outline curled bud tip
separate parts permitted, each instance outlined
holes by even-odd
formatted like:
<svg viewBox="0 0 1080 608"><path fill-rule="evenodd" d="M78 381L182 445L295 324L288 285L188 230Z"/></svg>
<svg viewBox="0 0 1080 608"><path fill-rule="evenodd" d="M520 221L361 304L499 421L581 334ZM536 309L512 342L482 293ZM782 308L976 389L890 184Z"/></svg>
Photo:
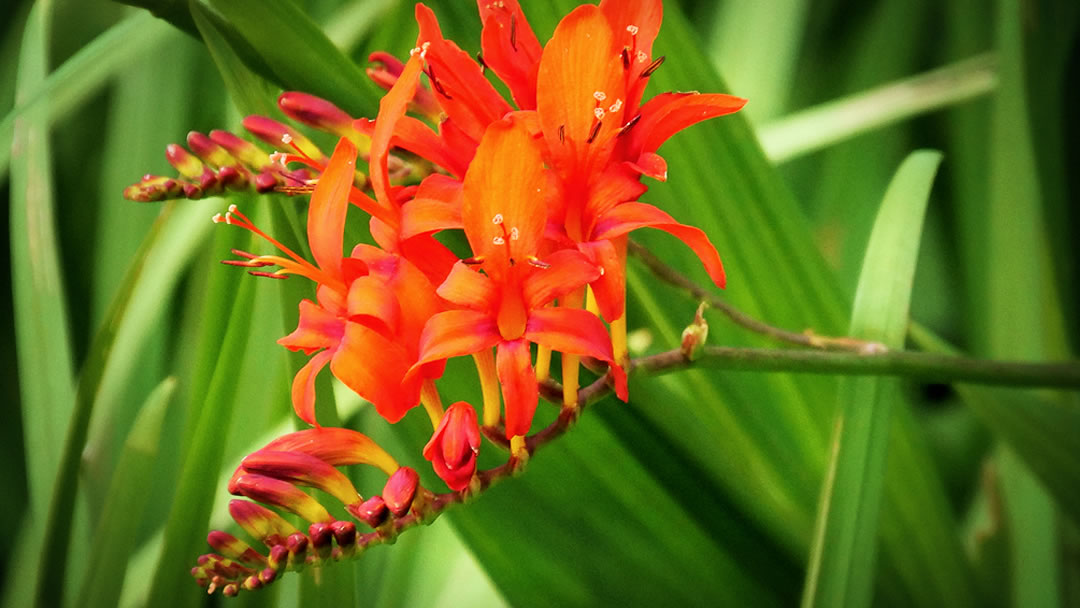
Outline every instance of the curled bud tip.
<svg viewBox="0 0 1080 608"><path fill-rule="evenodd" d="M200 160L185 149L177 144L169 144L166 148L166 157L169 163L184 177L191 179L199 179L207 169Z"/></svg>

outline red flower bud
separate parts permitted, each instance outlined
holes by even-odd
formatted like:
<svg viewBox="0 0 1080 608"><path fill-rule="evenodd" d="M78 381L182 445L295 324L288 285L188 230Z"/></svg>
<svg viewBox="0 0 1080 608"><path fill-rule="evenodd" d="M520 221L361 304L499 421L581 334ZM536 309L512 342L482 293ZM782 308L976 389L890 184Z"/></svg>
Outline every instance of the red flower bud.
<svg viewBox="0 0 1080 608"><path fill-rule="evenodd" d="M397 518L406 514L411 506L419 484L419 475L415 470L409 467L401 467L389 478L384 488L382 495L387 507Z"/></svg>
<svg viewBox="0 0 1080 608"><path fill-rule="evenodd" d="M353 133L352 126L353 118L329 101L309 94L299 92L289 91L281 94L278 99L278 104L282 111L292 119L318 129L328 131L346 137Z"/></svg>
<svg viewBox="0 0 1080 608"><path fill-rule="evenodd" d="M481 441L481 437L475 411L471 405L464 401L455 403L449 407L432 437L423 450L424 457L432 462L433 469L451 490L460 491L468 486L476 469L476 461Z"/></svg>

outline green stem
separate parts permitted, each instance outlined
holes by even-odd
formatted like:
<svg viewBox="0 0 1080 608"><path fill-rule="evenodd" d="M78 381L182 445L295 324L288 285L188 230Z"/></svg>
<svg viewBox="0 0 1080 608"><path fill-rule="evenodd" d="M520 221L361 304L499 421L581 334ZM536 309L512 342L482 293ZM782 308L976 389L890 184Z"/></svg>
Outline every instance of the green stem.
<svg viewBox="0 0 1080 608"><path fill-rule="evenodd" d="M888 351L871 354L810 350L754 348L738 348L707 346L697 360L691 364L678 349L635 360L634 370L651 374L669 373L689 366L738 371L784 372L850 375L898 376L926 381L953 382L1005 386L1080 389L1080 363L1072 362L1037 363L1013 361L998 361L906 351Z"/></svg>

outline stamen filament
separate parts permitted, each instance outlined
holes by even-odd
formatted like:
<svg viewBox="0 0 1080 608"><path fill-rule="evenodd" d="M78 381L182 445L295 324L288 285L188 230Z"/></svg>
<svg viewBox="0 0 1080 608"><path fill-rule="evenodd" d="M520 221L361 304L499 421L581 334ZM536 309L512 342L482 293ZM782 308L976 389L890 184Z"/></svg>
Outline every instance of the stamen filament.
<svg viewBox="0 0 1080 608"><path fill-rule="evenodd" d="M552 352L551 349L542 345L538 345L535 369L538 381L542 382L550 378L550 368Z"/></svg>
<svg viewBox="0 0 1080 608"><path fill-rule="evenodd" d="M473 355L481 386L483 401L483 423L485 427L496 427L500 420L500 393L494 357L491 349L485 349Z"/></svg>
<svg viewBox="0 0 1080 608"><path fill-rule="evenodd" d="M422 382L421 389L421 401L431 421L433 430L438 428L444 414L444 410L439 392L433 379L426 379Z"/></svg>
<svg viewBox="0 0 1080 608"><path fill-rule="evenodd" d="M578 405L578 397L580 362L580 356L562 353L563 407L569 409L575 409ZM567 308L581 308L584 303L585 295L585 290L578 289L563 297L560 305Z"/></svg>

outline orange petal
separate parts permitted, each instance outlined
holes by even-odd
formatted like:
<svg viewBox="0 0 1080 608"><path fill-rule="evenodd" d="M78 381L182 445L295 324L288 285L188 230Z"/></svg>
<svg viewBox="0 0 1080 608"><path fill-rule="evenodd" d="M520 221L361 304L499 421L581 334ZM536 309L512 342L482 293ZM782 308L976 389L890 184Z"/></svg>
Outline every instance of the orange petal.
<svg viewBox="0 0 1080 608"><path fill-rule="evenodd" d="M537 72L542 49L517 0L506 0L496 3L486 0L477 1L483 27L482 38L483 60L509 88L519 108L525 110L535 109Z"/></svg>
<svg viewBox="0 0 1080 608"><path fill-rule="evenodd" d="M654 152L670 137L685 128L704 120L736 112L745 105L746 99L722 94L675 93L664 93L649 100L641 109L641 119L625 136L630 138L628 146L628 158L633 159L645 153Z"/></svg>
<svg viewBox="0 0 1080 608"><path fill-rule="evenodd" d="M463 186L462 182L444 175L434 174L423 181L417 191L415 198L403 205L401 235L404 240L420 234L432 233L448 229L459 229L463 227L461 212L463 197Z"/></svg>
<svg viewBox="0 0 1080 608"><path fill-rule="evenodd" d="M310 355L323 348L333 348L339 343L344 331L344 321L306 298L299 303L299 321L297 329L288 335L279 339L277 343L293 351L303 350L305 354Z"/></svg>
<svg viewBox="0 0 1080 608"><path fill-rule="evenodd" d="M347 323L344 337L331 362L331 370L341 382L374 405L377 412L391 423L397 422L410 409L419 403L419 378L406 379L405 375L413 362L405 348L395 340L388 338L369 328L357 323Z"/></svg>
<svg viewBox="0 0 1080 608"><path fill-rule="evenodd" d="M485 258L485 267L496 278L510 266L510 259L524 261L537 253L546 221L546 199L549 183L540 149L521 122L512 117L493 124L488 128L465 177L462 216L467 237L474 255Z"/></svg>
<svg viewBox="0 0 1080 608"><path fill-rule="evenodd" d="M419 360L410 372L414 371L421 365L454 357L472 354L493 346L501 340L495 321L490 315L483 312L468 310L453 310L440 313L432 317L426 324L421 339Z"/></svg>
<svg viewBox="0 0 1080 608"><path fill-rule="evenodd" d="M598 220L594 236L598 240L615 238L638 228L649 227L665 231L677 237L690 247L699 258L712 279L717 286L723 288L726 282L723 266L718 253L707 236L701 229L681 224L665 212L651 205L638 202L629 202L617 206Z"/></svg>
<svg viewBox="0 0 1080 608"><path fill-rule="evenodd" d="M560 22L543 52L538 75L537 105L545 138L557 168L565 178L588 176L601 167L610 155L614 136L625 121L623 117L626 109L625 81L621 55L614 50L614 40L609 22L597 6L583 5L574 10Z"/></svg>
<svg viewBox="0 0 1080 608"><path fill-rule="evenodd" d="M386 211L387 216L380 219L396 227L398 215L398 204L391 194L388 164L388 157L392 139L399 124L404 117L409 103L413 97L419 84L423 61L419 56L412 56L405 65L401 74L391 89L381 100L371 139L369 170L372 187L379 205Z"/></svg>
<svg viewBox="0 0 1080 608"><path fill-rule="evenodd" d="M397 298L385 282L372 276L364 276L353 281L349 288L347 307L350 321L362 324L380 333L389 338L395 337L400 315L400 309Z"/></svg>
<svg viewBox="0 0 1080 608"><path fill-rule="evenodd" d="M502 342L498 346L496 356L496 367L504 401L506 418L505 423L507 438L528 433L539 398L539 391L535 371L532 365L529 341L522 339Z"/></svg>
<svg viewBox="0 0 1080 608"><path fill-rule="evenodd" d="M542 307L553 300L596 280L601 277L600 267L580 252L573 250L562 250L542 259L549 266L545 268L537 268L525 279L523 288L527 307L531 309Z"/></svg>
<svg viewBox="0 0 1080 608"><path fill-rule="evenodd" d="M438 289L438 295L450 302L459 306L479 311L491 311L496 305L497 290L495 284L490 278L467 265L462 262L458 262L454 266L446 280Z"/></svg>
<svg viewBox="0 0 1080 608"><path fill-rule="evenodd" d="M530 317L525 335L528 340L566 354L590 356L604 361L608 364L615 382L616 393L622 401L627 399L626 372L614 362L611 340L603 323L593 313L580 309L558 308L545 308L533 311Z"/></svg>
<svg viewBox="0 0 1080 608"><path fill-rule="evenodd" d="M315 381L318 374L331 359L334 354L333 349L327 349L313 356L298 372L294 378L291 391L292 401L296 415L309 424L319 426L315 416Z"/></svg>
<svg viewBox="0 0 1080 608"><path fill-rule="evenodd" d="M350 194L354 180L357 151L355 146L349 139L341 138L327 166L319 179L311 198L308 215L307 233L313 256L319 267L340 280L342 276L341 264L343 256L343 235Z"/></svg>
<svg viewBox="0 0 1080 608"><path fill-rule="evenodd" d="M599 6L607 18L614 34L616 51L621 53L625 48L627 61L624 65L626 73L628 104L635 108L639 103L642 93L648 81L647 77L641 78L642 72L652 64L652 45L659 32L663 13L661 0L602 0Z"/></svg>
<svg viewBox="0 0 1080 608"><path fill-rule="evenodd" d="M579 250L589 257L592 263L603 268L605 272L598 279L590 283L594 293L601 316L609 322L619 318L623 314L625 299L625 255L620 256L617 248L613 242L608 240L601 240L578 244Z"/></svg>
<svg viewBox="0 0 1080 608"><path fill-rule="evenodd" d="M433 12L422 4L417 4L415 14L420 29L416 45L421 48L428 65L428 74L438 102L452 120L475 141L479 141L488 125L504 116L512 108L484 76L479 65L454 43L443 38L440 28Z"/></svg>

